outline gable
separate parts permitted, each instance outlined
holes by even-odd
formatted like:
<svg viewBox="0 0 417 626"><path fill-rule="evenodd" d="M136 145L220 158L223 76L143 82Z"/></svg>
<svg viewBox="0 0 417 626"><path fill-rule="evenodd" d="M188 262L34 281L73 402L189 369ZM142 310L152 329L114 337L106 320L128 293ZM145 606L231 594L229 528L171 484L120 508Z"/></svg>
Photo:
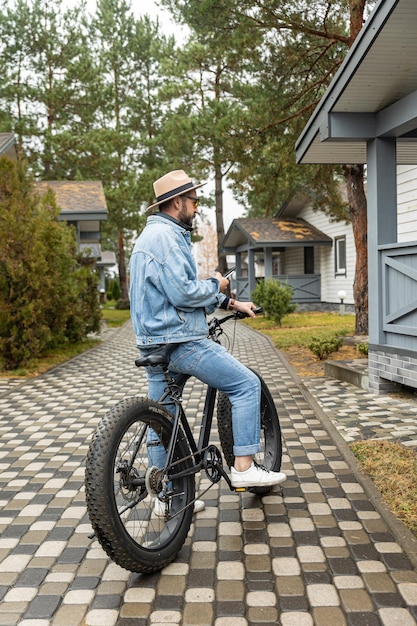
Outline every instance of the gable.
<svg viewBox="0 0 417 626"><path fill-rule="evenodd" d="M243 245L248 245L253 248L262 247L272 247L278 245L286 247L291 246L318 245L332 245L331 238L301 218L276 218L238 218L233 221L223 241L223 249L235 249Z"/></svg>

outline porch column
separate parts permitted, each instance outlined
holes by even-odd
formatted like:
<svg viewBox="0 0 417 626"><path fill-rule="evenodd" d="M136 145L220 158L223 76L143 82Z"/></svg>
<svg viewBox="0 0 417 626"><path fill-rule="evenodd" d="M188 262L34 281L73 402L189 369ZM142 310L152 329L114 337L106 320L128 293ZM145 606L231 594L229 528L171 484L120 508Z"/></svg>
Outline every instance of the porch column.
<svg viewBox="0 0 417 626"><path fill-rule="evenodd" d="M265 279L272 278L273 274L272 263L272 249L268 247L269 248L264 248L264 261L265 275Z"/></svg>
<svg viewBox="0 0 417 626"><path fill-rule="evenodd" d="M255 289L256 285L255 268L255 258L254 251L249 248L248 251L248 276L249 294L249 298L251 298L251 292Z"/></svg>
<svg viewBox="0 0 417 626"><path fill-rule="evenodd" d="M236 251L235 255L236 269L236 277L237 279L241 278L242 274L242 268L241 253L237 251Z"/></svg>
<svg viewBox="0 0 417 626"><path fill-rule="evenodd" d="M369 388L374 391L385 392L393 390L394 385L379 376L378 357L381 353L377 346L385 345L385 338L383 328L382 305L382 278L379 258L378 245L397 243L397 179L396 138L376 138L368 142L367 149L367 181L368 229L368 284L369 306L369 342L370 346L368 355L369 375ZM372 343L377 347L372 349Z"/></svg>

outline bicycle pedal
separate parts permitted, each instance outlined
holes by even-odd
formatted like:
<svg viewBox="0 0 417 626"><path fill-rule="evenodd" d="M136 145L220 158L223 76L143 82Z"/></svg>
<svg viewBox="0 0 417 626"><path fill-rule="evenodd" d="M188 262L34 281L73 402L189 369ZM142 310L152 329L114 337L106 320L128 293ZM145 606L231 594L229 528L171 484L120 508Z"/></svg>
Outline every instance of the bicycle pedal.
<svg viewBox="0 0 417 626"><path fill-rule="evenodd" d="M234 491L236 492L243 493L241 492L246 492L247 490L247 488L245 487L233 487Z"/></svg>

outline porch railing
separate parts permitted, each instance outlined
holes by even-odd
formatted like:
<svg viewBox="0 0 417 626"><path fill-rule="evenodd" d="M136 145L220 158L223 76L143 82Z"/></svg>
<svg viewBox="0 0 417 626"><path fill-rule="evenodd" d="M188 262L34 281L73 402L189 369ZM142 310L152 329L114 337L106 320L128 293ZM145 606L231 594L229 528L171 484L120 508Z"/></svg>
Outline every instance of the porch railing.
<svg viewBox="0 0 417 626"><path fill-rule="evenodd" d="M275 276L271 277L283 284L287 283L293 288L294 292L292 302L297 303L320 302L321 296L321 279L320 275L314 274L306 274L304 275L292 275L288 276L284 275ZM242 277L237 277L236 282L236 295L237 299L246 300L251 300L251 291L248 278ZM256 280L264 280L259 278Z"/></svg>
<svg viewBox="0 0 417 626"><path fill-rule="evenodd" d="M417 351L417 244L413 243L380 246L378 250L380 259L381 277L381 296L379 300L382 316L382 330L384 331L385 343Z"/></svg>

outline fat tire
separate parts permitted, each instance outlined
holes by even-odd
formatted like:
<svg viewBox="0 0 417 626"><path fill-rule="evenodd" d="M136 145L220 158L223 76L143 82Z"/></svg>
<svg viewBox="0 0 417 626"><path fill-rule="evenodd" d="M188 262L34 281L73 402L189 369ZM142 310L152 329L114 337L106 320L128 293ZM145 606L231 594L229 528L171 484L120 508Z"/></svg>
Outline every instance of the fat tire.
<svg viewBox="0 0 417 626"><path fill-rule="evenodd" d="M118 483L116 466L123 454L127 458L136 441L143 440L142 447L136 456L137 476L143 476L147 461L144 437L132 436L135 432L142 433L150 426L157 431L166 446L170 439L172 431L172 415L162 406L146 398L125 398L111 409L101 420L93 436L87 455L85 477L86 500L88 512L95 536L109 557L120 566L132 572L147 573L158 571L174 560L184 543L192 521L193 508L190 504L195 496L195 479L192 473L175 479L175 473L192 466L188 444L180 428L174 453L174 460L184 459L175 466L171 484L177 496L177 509L183 511L169 520L152 517L154 499L149 498L145 487L141 487L140 497L136 497L139 488L126 494ZM119 510L120 500L127 495L138 502L128 511L129 519L124 519ZM154 537L153 542L145 539L148 535ZM130 436L133 443L128 444Z"/></svg>
<svg viewBox="0 0 417 626"><path fill-rule="evenodd" d="M281 470L282 456L282 440L280 424L278 415L273 398L266 384L257 371L251 370L256 374L260 381L261 385L261 452L256 455L256 460L270 470L277 472ZM234 457L233 448L234 444L232 426L232 412L230 400L225 393L219 391L217 405L217 422L220 441L225 460L230 469L234 463ZM263 495L270 492L273 487L251 487L249 491L256 494Z"/></svg>

